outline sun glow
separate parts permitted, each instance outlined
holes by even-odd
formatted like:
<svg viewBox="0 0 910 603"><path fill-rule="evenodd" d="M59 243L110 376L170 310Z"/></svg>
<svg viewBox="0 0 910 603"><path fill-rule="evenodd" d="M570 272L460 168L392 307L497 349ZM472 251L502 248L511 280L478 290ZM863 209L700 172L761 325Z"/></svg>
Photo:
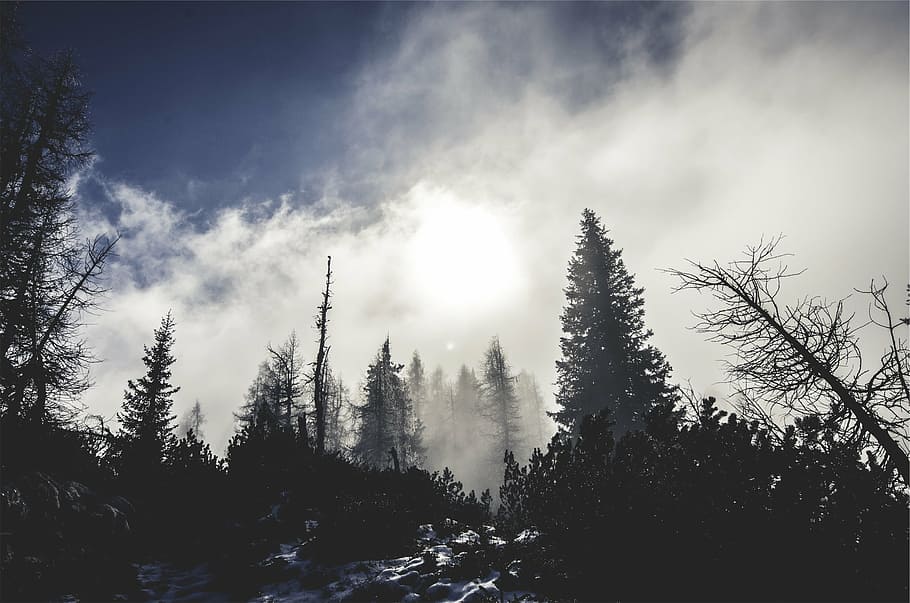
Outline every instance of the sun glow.
<svg viewBox="0 0 910 603"><path fill-rule="evenodd" d="M418 287L426 300L438 307L474 310L504 303L515 294L519 280L519 268L514 249L503 226L502 219L486 208L463 202L447 191L424 191L419 202L417 229L413 241L413 256Z"/></svg>

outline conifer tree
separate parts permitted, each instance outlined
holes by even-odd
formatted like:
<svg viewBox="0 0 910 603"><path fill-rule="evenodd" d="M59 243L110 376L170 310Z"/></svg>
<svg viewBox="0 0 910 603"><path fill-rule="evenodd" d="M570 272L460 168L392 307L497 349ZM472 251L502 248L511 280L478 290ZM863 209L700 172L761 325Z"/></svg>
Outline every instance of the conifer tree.
<svg viewBox="0 0 910 603"><path fill-rule="evenodd" d="M289 433L293 431L295 423L295 416L303 390L300 375L302 364L296 332L292 331L286 341L276 350L269 346L267 348L271 356L269 373L274 381L273 387L277 389L277 405L280 406L280 411L276 408L276 412L280 413L282 428Z"/></svg>
<svg viewBox="0 0 910 603"><path fill-rule="evenodd" d="M521 442L521 418L518 399L515 390L515 377L511 374L511 369L500 344L498 337L494 337L484 355L481 384L484 416L490 421L497 460L507 451L514 451Z"/></svg>
<svg viewBox="0 0 910 603"><path fill-rule="evenodd" d="M426 411L427 383L424 366L419 354L415 349L410 363L407 369L407 378L408 390L413 403L416 416L422 420Z"/></svg>
<svg viewBox="0 0 910 603"><path fill-rule="evenodd" d="M82 314L93 307L104 290L101 275L112 254L116 238L98 237L86 242L80 236L69 180L75 171L89 164L93 155L88 146L89 130L88 93L82 86L79 71L69 52L43 58L30 52L20 36L14 9L4 5L0 26L0 203L0 415L14 422L25 420L41 424L64 422L73 418L81 393L88 387L87 366L92 357L81 336Z"/></svg>
<svg viewBox="0 0 910 603"><path fill-rule="evenodd" d="M153 471L161 467L174 442L173 428L176 417L172 412L173 396L180 388L170 384L171 366L175 361L172 351L175 323L170 312L162 319L160 327L154 331L155 344L150 348L145 345L143 361L147 369L146 375L136 380L128 380L121 412L117 415L121 428L117 438L120 455L121 471L134 472Z"/></svg>
<svg viewBox="0 0 910 603"><path fill-rule="evenodd" d="M327 451L341 451L347 447L349 432L348 424L350 412L352 406L349 389L340 378L335 377L330 366L326 366L326 435L325 445Z"/></svg>
<svg viewBox="0 0 910 603"><path fill-rule="evenodd" d="M524 419L526 432L533 441L530 447L543 447L546 442L544 435L544 422L546 418L546 412L544 408L544 401L536 377L532 374L522 370L516 377L516 391L523 410L522 415Z"/></svg>
<svg viewBox="0 0 910 603"><path fill-rule="evenodd" d="M583 417L609 407L618 433L641 427L644 415L653 405L675 399L675 391L667 382L670 368L662 354L647 342L653 333L644 327L643 289L634 286L633 276L626 269L620 253L593 211L584 209L575 253L569 263L565 305L561 318L564 335L559 339L562 357L557 363L557 399L560 409L550 414L564 430L576 435Z"/></svg>
<svg viewBox="0 0 910 603"><path fill-rule="evenodd" d="M202 427L206 420L204 413L202 412L201 405L197 398L194 404L184 415L180 423L179 432L182 436L192 432L197 438L202 439L203 436Z"/></svg>
<svg viewBox="0 0 910 603"><path fill-rule="evenodd" d="M481 397L481 384L474 371L463 364L459 370L452 393L447 400L447 416L451 417L450 421L453 438L453 447L452 452L456 453L476 432L476 421L482 410Z"/></svg>
<svg viewBox="0 0 910 603"><path fill-rule="evenodd" d="M423 460L422 425L414 415L413 406L405 383L400 374L405 365L392 362L390 351L390 343L387 337L373 364L368 367L367 381L364 387L365 403L357 409L360 421L358 439L353 452L364 461L375 466L386 466L394 456L403 467L421 464Z"/></svg>

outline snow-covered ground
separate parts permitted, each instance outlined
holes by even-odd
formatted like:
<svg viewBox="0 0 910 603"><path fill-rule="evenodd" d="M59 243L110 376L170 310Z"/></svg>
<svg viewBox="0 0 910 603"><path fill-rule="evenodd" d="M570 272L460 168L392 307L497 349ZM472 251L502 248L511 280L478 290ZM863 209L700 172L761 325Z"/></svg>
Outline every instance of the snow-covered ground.
<svg viewBox="0 0 910 603"><path fill-rule="evenodd" d="M481 547L502 547L506 542L492 534L492 528L486 529L486 540L473 530L454 530L448 537L440 537L431 525L424 525L418 531L419 555L392 559L360 561L338 565L327 565L316 562L308 552L308 539L280 545L280 550L267 556L260 564L274 580L258 586L258 595L251 600L260 603L294 602L395 601L415 602L420 601L475 603L494 601L536 600L533 594L523 591L500 592L497 582L502 574L496 569L480 570L483 574L465 579L464 562ZM186 569L178 568L166 563L150 563L137 567L142 591L152 600L175 602L233 600L227 594L218 592L210 568L205 564ZM504 571L516 576L521 563L514 560ZM520 537L524 540L532 539L536 534L523 533Z"/></svg>

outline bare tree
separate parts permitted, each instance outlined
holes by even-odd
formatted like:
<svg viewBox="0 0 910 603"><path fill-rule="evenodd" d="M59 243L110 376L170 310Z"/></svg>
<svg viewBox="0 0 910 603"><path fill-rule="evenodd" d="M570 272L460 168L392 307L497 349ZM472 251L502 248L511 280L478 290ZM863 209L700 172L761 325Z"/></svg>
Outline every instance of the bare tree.
<svg viewBox="0 0 910 603"><path fill-rule="evenodd" d="M709 291L721 304L720 308L698 314L698 330L735 349L735 357L726 363L729 380L739 397L742 413L773 427L782 418L815 414L823 417L842 439L869 450L884 467L897 471L905 484L910 484L907 427L910 416L910 391L906 385L910 364L907 342L897 331L903 319L895 321L884 298L887 285L877 286L873 282L865 293L871 297L870 322L856 326L853 315L846 314L843 300L828 302L816 297L807 297L785 306L778 299L784 281L803 272L790 270L785 262L786 255L777 252L779 237L747 249L746 258L725 265L690 262L692 271L669 270L683 282L676 290ZM862 329L877 325L887 330L890 341L885 351L872 367L865 366L858 337Z"/></svg>
<svg viewBox="0 0 910 603"><path fill-rule="evenodd" d="M57 421L73 419L73 404L88 385L87 367L92 358L80 335L82 315L93 308L103 290L100 277L118 239L105 237L83 240L79 234L68 179L91 160L92 152L88 147L88 94L81 86L78 70L70 55L64 52L47 60L25 52L15 40L15 21L4 12L0 65L2 84L0 91L0 412L12 420Z"/></svg>
<svg viewBox="0 0 910 603"><path fill-rule="evenodd" d="M297 402L303 392L300 377L300 367L302 363L299 356L299 346L296 333L292 331L285 343L277 351L269 345L268 350L272 358L272 370L277 383L279 398L285 409L285 428L289 431L293 429L294 423L294 412Z"/></svg>
<svg viewBox="0 0 910 603"><path fill-rule="evenodd" d="M313 392L316 420L316 449L319 454L324 453L325 449L327 388L327 359L330 346L326 346L327 334L328 312L332 307L330 303L331 289L331 256L328 256L325 286L322 302L319 307L319 312L316 318L316 327L319 332L318 348L312 379L314 385Z"/></svg>

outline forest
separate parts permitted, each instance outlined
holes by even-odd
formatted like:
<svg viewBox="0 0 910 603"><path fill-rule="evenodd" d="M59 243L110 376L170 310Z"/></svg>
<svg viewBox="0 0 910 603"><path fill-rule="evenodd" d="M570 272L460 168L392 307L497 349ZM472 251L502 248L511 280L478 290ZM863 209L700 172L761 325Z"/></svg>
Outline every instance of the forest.
<svg viewBox="0 0 910 603"><path fill-rule="evenodd" d="M355 387L333 371L333 287L339 279L356 279L357 267L326 256L325 280L308 284L321 295L311 323L264 350L255 380L237 396L234 433L221 457L206 441L206 407L198 401L181 417L175 412L174 343L181 335L181 317L169 312L149 328L140 372L125 383L121 409L113 423L94 415L82 404L95 359L82 331L89 316L102 322L107 276L116 269L117 233L86 236L79 223L69 179L91 161L89 97L72 54L32 54L6 11L3 18L0 135L0 256L0 465L2 469L1 600L513 601L526 600L906 601L909 595L910 357L907 308L889 308L881 281L859 291L869 309L868 322L848 314L842 301L784 298L780 288L801 273L789 268L780 237L763 240L732 261L691 262L670 272L681 290L704 292L709 310L696 308L699 331L725 347L733 400L719 401L680 386L645 322L644 297L616 242L632 234L609 231L596 211L584 210L566 273L554 402L533 373L513 366L507 344L491 332L484 355L452 374L425 364L419 351L397 349L393 324ZM884 335L885 348L870 350L864 339L871 330Z"/></svg>

